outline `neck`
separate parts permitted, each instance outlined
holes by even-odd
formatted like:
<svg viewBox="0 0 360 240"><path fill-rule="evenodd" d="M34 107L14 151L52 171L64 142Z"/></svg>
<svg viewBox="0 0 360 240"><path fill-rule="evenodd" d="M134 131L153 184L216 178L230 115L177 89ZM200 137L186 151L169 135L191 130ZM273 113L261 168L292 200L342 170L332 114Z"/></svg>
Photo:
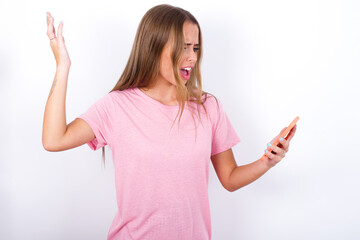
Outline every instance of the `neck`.
<svg viewBox="0 0 360 240"><path fill-rule="evenodd" d="M172 84L165 80L163 81L157 80L159 81L153 81L156 83L151 86L149 84L149 86L138 88L142 91L149 96L158 101L164 104L169 105L178 105L178 102L176 96L177 95L176 90L176 86Z"/></svg>

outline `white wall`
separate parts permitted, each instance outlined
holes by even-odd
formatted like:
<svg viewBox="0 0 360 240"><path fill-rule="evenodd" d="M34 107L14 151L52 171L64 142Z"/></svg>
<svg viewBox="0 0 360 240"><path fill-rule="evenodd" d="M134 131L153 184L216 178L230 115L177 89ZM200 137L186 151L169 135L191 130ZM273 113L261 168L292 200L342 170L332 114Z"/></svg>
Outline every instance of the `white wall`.
<svg viewBox="0 0 360 240"><path fill-rule="evenodd" d="M359 3L355 1L279 1L204 1L182 1L166 2L190 10L201 24L204 40L204 56L202 68L204 90L212 93L220 99L242 142L232 149L239 166L259 159L271 139L296 116L300 117L296 134L290 145L290 151L282 161L257 181L233 193L223 190L211 164L210 170L209 193L212 221L212 235L214 240L229 239L263 240L270 239L360 239L359 224L360 216L358 184L360 180L359 133L359 94L360 32ZM101 150L94 152L86 145L63 152L48 152L43 149L41 141L44 109L55 73L55 62L46 33L46 12L50 11L55 19L56 30L60 21L64 21L64 37L72 62L68 84L66 113L68 123L85 111L91 104L111 90L120 76L128 58L137 27L144 13L151 7L164 2L156 1L56 1L24 1L0 2L0 102L1 106L0 169L0 230L2 239L105 239L116 210L114 175L110 149L106 147L106 169L101 166Z"/></svg>

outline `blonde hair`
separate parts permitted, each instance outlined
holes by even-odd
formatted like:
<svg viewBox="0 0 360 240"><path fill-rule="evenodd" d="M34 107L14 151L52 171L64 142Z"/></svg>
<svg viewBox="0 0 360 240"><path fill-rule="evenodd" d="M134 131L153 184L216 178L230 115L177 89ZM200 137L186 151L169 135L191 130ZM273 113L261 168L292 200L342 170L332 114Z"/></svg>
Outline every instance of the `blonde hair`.
<svg viewBox="0 0 360 240"><path fill-rule="evenodd" d="M120 78L114 87L109 93L116 90L124 90L129 88L142 87L148 86L157 77L160 67L160 56L165 45L171 37L174 42L173 49L171 56L176 84L177 94L177 99L179 103L179 110L174 123L180 111L179 123L185 106L185 102L192 102L196 103L198 113L200 120L199 106L202 105L207 115L206 107L203 105L207 98L207 94L214 96L202 90L200 66L202 55L202 38L200 26L194 16L189 12L181 8L172 6L167 4L162 4L151 8L144 15L138 27L130 55L125 68ZM179 66L185 43L183 29L184 22L187 21L196 24L199 30L199 49L197 52L197 60L191 73L190 79L184 84L181 79L179 71ZM103 160L105 165L105 150L103 146L102 151ZM206 95L203 103L202 99L204 94Z"/></svg>

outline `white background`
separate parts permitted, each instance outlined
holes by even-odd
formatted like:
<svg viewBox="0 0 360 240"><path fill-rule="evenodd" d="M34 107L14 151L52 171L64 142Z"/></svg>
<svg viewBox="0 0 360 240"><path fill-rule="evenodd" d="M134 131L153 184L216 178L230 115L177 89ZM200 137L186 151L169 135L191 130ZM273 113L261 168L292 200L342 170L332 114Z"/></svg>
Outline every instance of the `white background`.
<svg viewBox="0 0 360 240"><path fill-rule="evenodd" d="M212 221L212 236L214 240L231 239L259 240L266 239L359 239L360 163L359 119L360 6L358 1L323 1L315 0L293 1L267 0L237 1L183 1L166 2L190 11L198 20L202 29L204 53L202 72L204 89L219 98L241 140L233 149L238 166L249 163L261 158L267 143L271 140L296 117L300 117L296 133L285 158L256 182L231 193L223 189L210 163L209 195ZM105 239L116 211L115 189L111 150L106 146L106 169L101 163L101 149L95 152L86 145L63 152L48 152L43 148L41 139L44 109L56 70L55 61L46 32L46 11L55 17L56 32L59 23L63 20L65 41L72 62L68 83L66 112L68 123L84 112L97 100L111 90L120 77L128 58L139 22L148 9L163 2L155 1L67 1L6 1L0 0L0 93L1 114L0 161L0 239Z"/></svg>

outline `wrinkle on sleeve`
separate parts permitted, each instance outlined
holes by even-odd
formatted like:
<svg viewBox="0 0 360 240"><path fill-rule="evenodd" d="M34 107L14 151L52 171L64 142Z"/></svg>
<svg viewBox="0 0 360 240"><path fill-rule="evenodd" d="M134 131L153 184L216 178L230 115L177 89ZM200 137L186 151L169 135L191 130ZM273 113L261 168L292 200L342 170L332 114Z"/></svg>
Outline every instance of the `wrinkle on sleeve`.
<svg viewBox="0 0 360 240"><path fill-rule="evenodd" d="M111 145L111 111L110 113L111 107L111 96L109 92L108 94L99 99L94 103L82 114L77 118L80 118L87 122L93 131L95 138L87 143L90 148L95 151L102 147L106 145Z"/></svg>
<svg viewBox="0 0 360 240"><path fill-rule="evenodd" d="M213 118L215 121L212 126L213 130L212 143L211 156L227 150L231 148L235 145L241 141L235 130L232 125L220 101L218 99L217 103L215 97L213 100L214 103L212 105L214 109L213 111Z"/></svg>

